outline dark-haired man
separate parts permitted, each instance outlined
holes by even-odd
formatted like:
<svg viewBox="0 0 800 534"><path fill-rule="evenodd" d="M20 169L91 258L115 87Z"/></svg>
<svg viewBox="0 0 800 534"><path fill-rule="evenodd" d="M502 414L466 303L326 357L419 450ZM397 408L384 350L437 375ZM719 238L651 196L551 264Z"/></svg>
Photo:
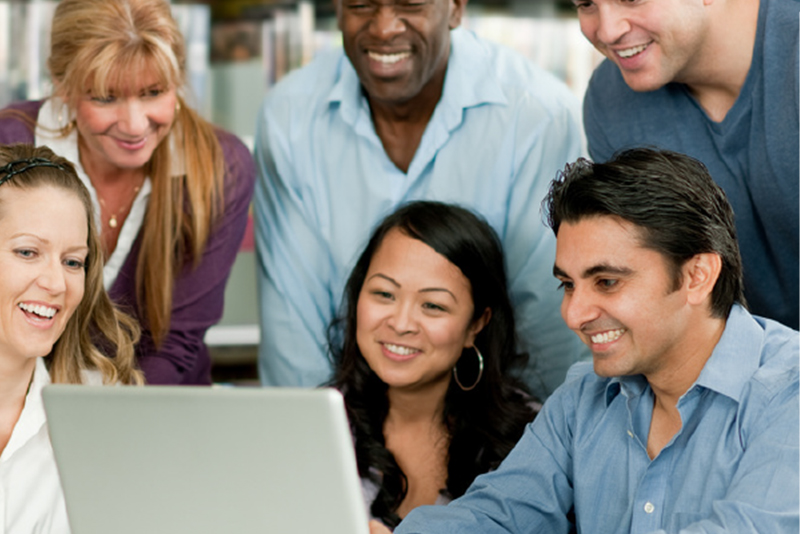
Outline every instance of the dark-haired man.
<svg viewBox="0 0 800 534"><path fill-rule="evenodd" d="M676 153L639 149L623 153L603 165L579 160L553 182L545 204L550 224L558 238L554 272L563 287L562 317L592 351L593 363L576 363L565 382L552 396L499 469L476 479L464 496L445 507L423 507L410 513L395 533L620 533L744 533L796 534L800 525L798 422L798 333L774 321L753 316L744 308L741 267L731 207L700 162Z"/></svg>
<svg viewBox="0 0 800 534"><path fill-rule="evenodd" d="M593 161L607 161L617 150L639 146L651 146L682 152L701 160L709 169L712 177L724 189L734 210L743 264L745 291L752 313L775 319L797 330L800 315L799 226L800 185L798 121L798 47L800 0L574 0L584 35L607 59L595 70L584 99L584 124Z"/></svg>
<svg viewBox="0 0 800 534"><path fill-rule="evenodd" d="M553 236L541 222L537 208L555 171L580 155L582 138L578 102L561 82L512 51L484 41L458 27L468 0L335 0L344 45L290 75L269 91L259 116L255 152L259 173L255 202L261 319L260 376L265 385L316 386L332 377L325 332L339 309L345 280L366 240L371 227L401 204L414 200L436 200L460 205L482 214L497 232L503 242L521 349L531 355L525 378L535 396L545 397L562 382L570 365L586 352L558 317L558 292L549 272L555 246Z"/></svg>

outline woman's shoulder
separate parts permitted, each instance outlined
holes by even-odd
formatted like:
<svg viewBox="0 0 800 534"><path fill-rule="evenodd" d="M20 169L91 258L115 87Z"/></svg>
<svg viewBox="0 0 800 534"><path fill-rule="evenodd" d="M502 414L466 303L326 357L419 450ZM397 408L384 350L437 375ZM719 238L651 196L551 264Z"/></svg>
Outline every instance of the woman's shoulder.
<svg viewBox="0 0 800 534"><path fill-rule="evenodd" d="M215 127L215 133L222 150L225 161L226 169L226 183L234 178L241 188L245 190L252 189L255 180L256 170L254 160L251 151L239 137L219 127Z"/></svg>

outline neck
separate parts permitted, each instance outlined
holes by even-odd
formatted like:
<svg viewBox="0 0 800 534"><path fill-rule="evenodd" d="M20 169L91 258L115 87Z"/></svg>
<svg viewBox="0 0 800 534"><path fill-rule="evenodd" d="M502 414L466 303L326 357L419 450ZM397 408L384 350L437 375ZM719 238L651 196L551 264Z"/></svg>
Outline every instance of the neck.
<svg viewBox="0 0 800 534"><path fill-rule="evenodd" d="M690 73L686 73L685 77L679 80L687 85L689 90L711 119L718 122L723 120L736 101L744 84L751 66L758 22L759 0L726 0L712 3L708 8L713 11L710 16L712 21L708 29L708 35L705 41L706 45L697 56Z"/></svg>
<svg viewBox="0 0 800 534"><path fill-rule="evenodd" d="M655 396L657 404L669 409L674 409L679 399L696 381L719 341L724 331L726 324L726 320L707 316L691 322L695 326L684 338L681 344L674 349L669 361L655 372L646 376Z"/></svg>
<svg viewBox="0 0 800 534"><path fill-rule="evenodd" d="M389 409L386 420L386 424L426 424L441 425L444 411L444 401L449 381L422 389L410 391L393 388L389 388L387 392L389 403Z"/></svg>

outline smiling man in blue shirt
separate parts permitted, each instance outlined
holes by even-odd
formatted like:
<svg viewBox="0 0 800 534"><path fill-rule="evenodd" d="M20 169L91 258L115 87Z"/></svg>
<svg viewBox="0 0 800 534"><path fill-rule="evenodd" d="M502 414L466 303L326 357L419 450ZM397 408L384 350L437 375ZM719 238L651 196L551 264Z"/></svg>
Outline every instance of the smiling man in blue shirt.
<svg viewBox="0 0 800 534"><path fill-rule="evenodd" d="M545 397L562 382L570 365L587 353L559 318L557 285L550 275L555 239L541 221L539 207L550 180L563 165L581 155L580 105L564 84L512 51L486 42L459 27L467 0L335 0L344 49L324 54L306 67L289 75L268 92L259 115L255 152L260 177L255 196L261 322L260 375L266 385L315 386L331 378L326 332L340 305L344 283L374 224L405 202L422 199L455 203L482 214L499 234L506 254L511 297L515 308L520 347L531 355L525 378L535 395Z"/></svg>
<svg viewBox="0 0 800 534"><path fill-rule="evenodd" d="M800 524L798 421L798 333L776 322L750 315L744 307L741 264L730 204L699 161L679 154L638 148L618 155L605 165L579 160L553 182L546 204L550 223L558 238L554 273L563 285L562 317L592 351L593 362L574 365L565 383L549 399L513 451L496 471L477 478L466 494L446 507L423 507L411 512L396 530L396 534L423 533L600 533L605 534L744 533L797 534ZM371 525L373 533L384 532L379 525Z"/></svg>

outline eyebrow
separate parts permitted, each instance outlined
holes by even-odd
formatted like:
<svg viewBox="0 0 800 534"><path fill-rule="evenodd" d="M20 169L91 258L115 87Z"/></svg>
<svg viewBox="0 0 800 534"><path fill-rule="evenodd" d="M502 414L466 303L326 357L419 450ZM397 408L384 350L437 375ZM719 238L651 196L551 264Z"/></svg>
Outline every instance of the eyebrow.
<svg viewBox="0 0 800 534"><path fill-rule="evenodd" d="M622 276L630 276L634 272L631 268L615 266L606 263L602 263L597 265L590 267L583 271L581 278L588 278L600 274L612 274ZM571 277L557 265L554 265L553 270L553 275L556 277L569 278Z"/></svg>
<svg viewBox="0 0 800 534"><path fill-rule="evenodd" d="M435 292L443 292L449 294L457 304L459 302L458 301L455 295L449 290L445 288L439 288L433 287L431 288L427 288L420 290L420 293Z"/></svg>
<svg viewBox="0 0 800 534"><path fill-rule="evenodd" d="M10 237L9 240L12 240L25 237L32 238L43 244L47 245L51 244L50 240L41 237L35 234L20 232L22 233L15 234ZM72 246L66 249L67 252L80 251L85 251L88 253L89 249L88 245L81 244L81 245Z"/></svg>
<svg viewBox="0 0 800 534"><path fill-rule="evenodd" d="M449 294L457 304L458 300L454 294L449 290L445 288L431 287L429 288L424 288L419 291L420 293L435 292L444 292ZM376 273L369 277L366 281L368 281L376 277L384 279L399 288L402 287L401 284L394 279L388 276L381 273Z"/></svg>

